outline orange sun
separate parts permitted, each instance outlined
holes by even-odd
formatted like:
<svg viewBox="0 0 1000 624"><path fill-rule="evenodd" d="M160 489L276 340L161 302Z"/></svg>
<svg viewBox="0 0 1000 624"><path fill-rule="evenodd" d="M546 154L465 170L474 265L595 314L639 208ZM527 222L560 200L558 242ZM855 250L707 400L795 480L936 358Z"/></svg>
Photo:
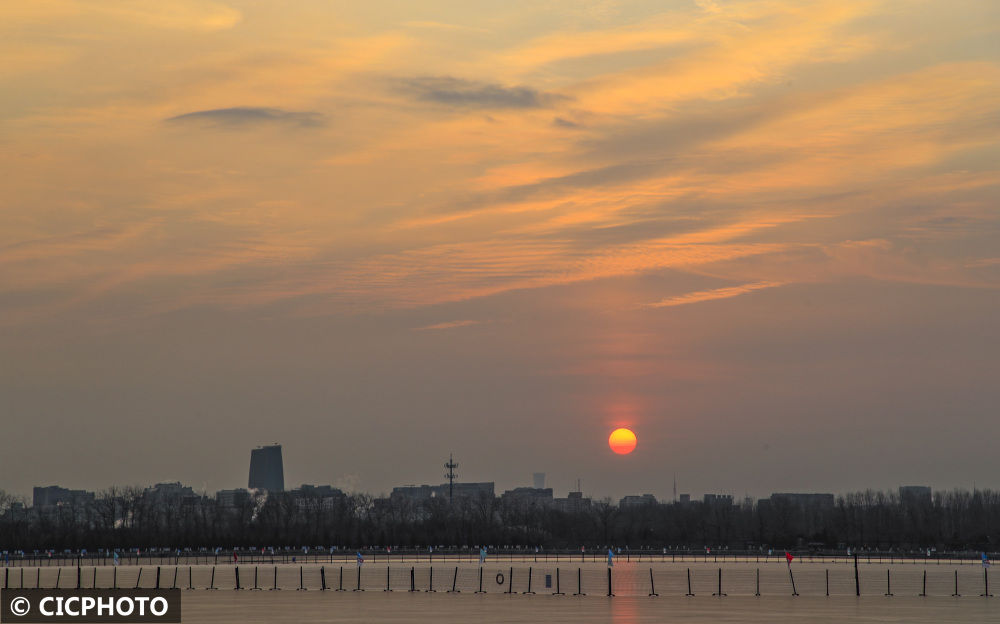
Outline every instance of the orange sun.
<svg viewBox="0 0 1000 624"><path fill-rule="evenodd" d="M629 454L634 450L637 444L637 437L630 429L624 428L618 428L611 433L608 440L608 444L613 451L618 454Z"/></svg>

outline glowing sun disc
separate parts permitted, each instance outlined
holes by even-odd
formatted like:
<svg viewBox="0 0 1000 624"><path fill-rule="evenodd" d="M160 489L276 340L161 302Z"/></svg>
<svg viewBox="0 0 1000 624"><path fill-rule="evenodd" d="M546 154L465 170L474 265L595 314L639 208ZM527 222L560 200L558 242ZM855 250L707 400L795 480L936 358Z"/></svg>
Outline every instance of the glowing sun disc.
<svg viewBox="0 0 1000 624"><path fill-rule="evenodd" d="M637 444L637 438L633 431L626 428L618 428L611 433L608 440L609 447L617 454L629 454L634 450Z"/></svg>

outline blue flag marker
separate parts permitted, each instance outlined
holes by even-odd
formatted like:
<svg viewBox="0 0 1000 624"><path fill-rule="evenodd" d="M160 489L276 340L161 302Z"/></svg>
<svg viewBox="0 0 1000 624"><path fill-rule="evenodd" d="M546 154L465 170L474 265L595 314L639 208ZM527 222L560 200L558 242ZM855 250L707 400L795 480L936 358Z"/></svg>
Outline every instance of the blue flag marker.
<svg viewBox="0 0 1000 624"><path fill-rule="evenodd" d="M613 567L614 563L613 562L614 554L613 550L609 548L608 550L607 559L607 563L608 567Z"/></svg>

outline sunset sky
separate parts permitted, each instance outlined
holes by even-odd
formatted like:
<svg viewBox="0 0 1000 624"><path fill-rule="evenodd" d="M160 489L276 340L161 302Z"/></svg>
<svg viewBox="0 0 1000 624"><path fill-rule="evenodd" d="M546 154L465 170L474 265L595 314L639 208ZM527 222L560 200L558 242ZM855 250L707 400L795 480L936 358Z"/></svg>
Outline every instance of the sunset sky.
<svg viewBox="0 0 1000 624"><path fill-rule="evenodd" d="M647 492L669 499L675 472L680 491L767 495L773 491L834 491L913 484L996 488L1000 416L1000 2L977 1L611 0L202 2L34 0L0 3L0 488L20 494L47 483L81 488L180 480L200 490L246 486L250 447L277 441L284 446L286 486L322 482L377 493L403 483L440 483L451 451L461 480L496 480L498 491L530 483L532 472L544 472L560 497L581 478L586 494L617 496ZM627 457L610 452L607 434L620 425L635 430L640 445Z"/></svg>

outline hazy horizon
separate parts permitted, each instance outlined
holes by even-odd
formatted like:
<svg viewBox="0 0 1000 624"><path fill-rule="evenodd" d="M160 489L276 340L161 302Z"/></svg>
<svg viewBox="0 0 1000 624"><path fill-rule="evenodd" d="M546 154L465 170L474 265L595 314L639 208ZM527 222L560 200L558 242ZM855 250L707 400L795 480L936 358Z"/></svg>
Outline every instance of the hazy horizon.
<svg viewBox="0 0 1000 624"><path fill-rule="evenodd" d="M496 481L498 492L530 482L541 471L560 497L577 483L598 497L646 493L669 499L674 478L686 493L840 492L908 486L1000 488L995 440L1000 436L1000 3L974 0L946 4L867 0L517 1L487 6L446 0L137 2L40 0L0 6L0 167L0 489L28 496L36 484L83 488L176 481L207 491L246 486L250 448L277 441L283 445L286 486L323 483L377 494L406 483L441 483L447 454L454 453L461 481ZM618 425L634 429L639 445L630 456L611 453L607 435Z"/></svg>

